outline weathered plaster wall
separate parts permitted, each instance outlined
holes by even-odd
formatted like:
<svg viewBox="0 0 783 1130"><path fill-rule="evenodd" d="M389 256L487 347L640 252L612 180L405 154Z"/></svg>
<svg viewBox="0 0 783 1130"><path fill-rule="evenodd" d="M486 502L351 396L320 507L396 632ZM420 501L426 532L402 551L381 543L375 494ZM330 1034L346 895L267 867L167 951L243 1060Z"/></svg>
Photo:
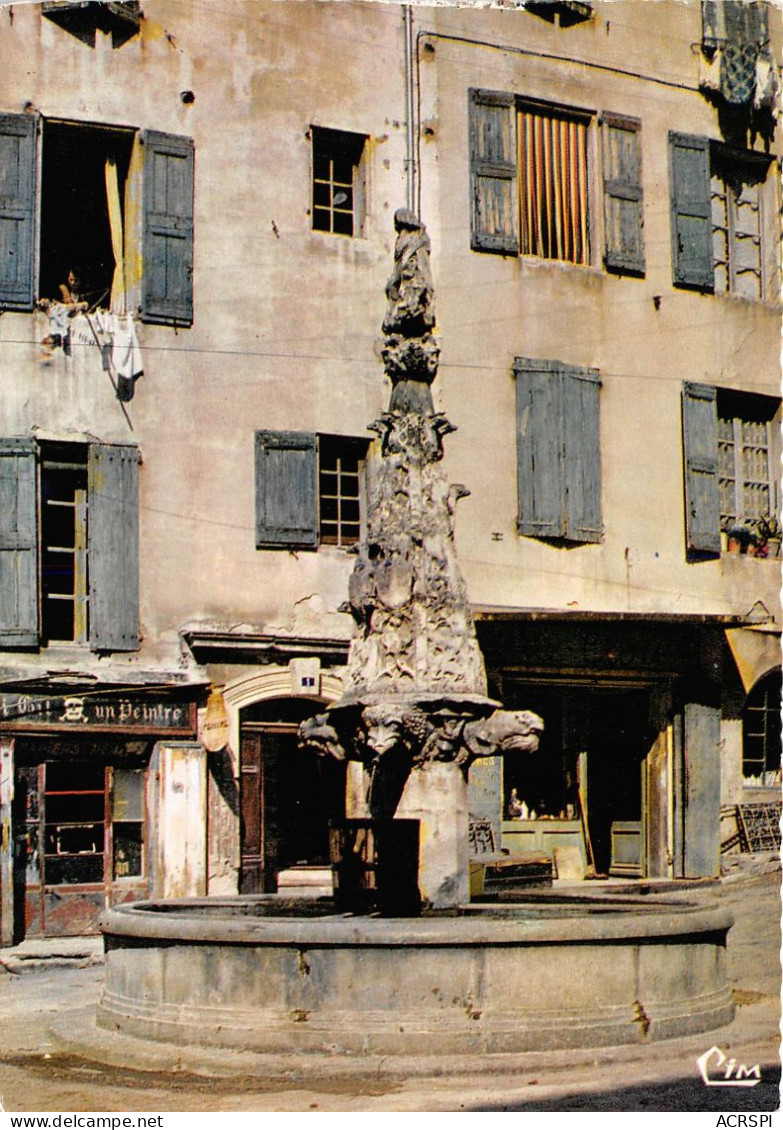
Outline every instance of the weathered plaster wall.
<svg viewBox="0 0 783 1130"><path fill-rule="evenodd" d="M458 550L475 605L659 612L744 613L758 600L777 613L778 567L773 561L730 558L688 565L684 552L680 388L685 379L778 394L779 310L773 305L675 290L671 281L667 133L672 128L718 138L717 114L698 91L699 4L597 3L592 21L562 30L526 12L414 7L414 29L461 37L420 39L422 215L431 230L442 358L436 398L460 430L446 441L447 471L474 492L457 510ZM196 146L195 325L186 330L141 326L145 373L125 418L104 375L77 363L40 366L41 315L5 313L0 319L0 371L4 392L4 433L138 442L141 450L141 574L143 651L122 663L178 663L181 626L192 621L333 636L350 634L350 620L338 611L353 560L342 551L260 552L254 548L254 430L261 427L362 435L386 399L378 353L384 286L391 262L393 212L405 199L405 113L402 15L399 5L227 2L215 20L199 5L147 0L141 35L116 50L100 34L94 51L42 17L36 4L0 10L0 110L19 113L28 105L47 117L154 128L192 136ZM609 109L642 119L647 271L644 279L610 277L600 265L600 206L591 268L471 252L466 90L472 86L509 90L595 111ZM513 360L517 355L559 359L600 369L604 542L567 549L517 536ZM314 233L308 216L311 124L369 134L366 238L351 240ZM568 59L540 58L494 49L503 43ZM667 81L664 86L611 68ZM600 59L601 69L570 61Z"/></svg>
<svg viewBox="0 0 783 1130"><path fill-rule="evenodd" d="M423 29L439 33L422 41L422 113L432 136L422 146L423 216L431 221L442 346L440 399L460 430L447 446L447 464L454 479L467 482L474 494L460 505L457 528L461 558L475 604L653 612L744 613L759 599L774 613L779 609L779 565L774 561L733 558L690 564L685 561L680 391L684 380L779 395L780 306L719 295L703 295L672 287L667 136L670 129L720 139L716 113L697 89L701 20L699 4L597 3L594 20L565 30L522 12L483 12L480 27L462 10L420 13ZM646 277L613 277L602 267L601 188L592 175L593 266L583 267L471 251L467 94L470 86L506 91L597 112L605 109L642 120ZM564 549L516 535L515 392L512 366L515 356L555 359L599 369L603 385L600 398L604 543ZM490 48L489 43L601 62L601 69ZM636 72L680 86L659 85L610 68Z"/></svg>

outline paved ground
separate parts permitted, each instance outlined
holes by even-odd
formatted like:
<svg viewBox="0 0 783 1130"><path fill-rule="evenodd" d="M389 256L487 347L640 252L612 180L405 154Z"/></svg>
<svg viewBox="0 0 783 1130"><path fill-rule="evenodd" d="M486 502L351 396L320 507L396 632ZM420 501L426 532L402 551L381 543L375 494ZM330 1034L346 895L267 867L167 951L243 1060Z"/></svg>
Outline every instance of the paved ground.
<svg viewBox="0 0 783 1130"><path fill-rule="evenodd" d="M303 1063L302 1057L271 1057L198 1051L112 1037L95 1028L92 1017L103 979L95 942L48 943L21 951L0 951L0 1097L7 1111L106 1111L129 1112L188 1111L481 1111L771 1111L779 1106L780 928L780 873L756 867L757 873L742 871L724 883L721 896L734 911L737 922L730 935L729 966L738 1014L730 1027L706 1035L636 1047L472 1058L447 1063L371 1061L359 1070L342 1060ZM707 1089L698 1075L695 1059L713 1043L748 1066L760 1063L763 1083L749 1089Z"/></svg>

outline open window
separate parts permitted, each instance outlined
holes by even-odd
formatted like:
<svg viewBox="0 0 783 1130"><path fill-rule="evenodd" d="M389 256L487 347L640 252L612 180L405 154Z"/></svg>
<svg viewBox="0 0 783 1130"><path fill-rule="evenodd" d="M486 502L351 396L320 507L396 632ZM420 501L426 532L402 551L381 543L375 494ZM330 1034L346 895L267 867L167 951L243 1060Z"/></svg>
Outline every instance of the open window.
<svg viewBox="0 0 783 1130"><path fill-rule="evenodd" d="M92 306L110 306L115 312L138 314L143 321L188 326L193 320L193 253L194 153L192 140L169 134L38 118L36 114L0 115L0 309L31 310L37 297L58 300L70 270L78 274L78 294ZM39 186L41 204L39 225L36 204ZM38 131L42 133L39 160Z"/></svg>
<svg viewBox="0 0 783 1130"><path fill-rule="evenodd" d="M60 288L71 270L80 278L80 295L90 306L111 304L115 265L113 245L122 246L125 215L124 197L134 136L133 131L122 131L45 121L43 130L41 200L41 231L38 297L60 300Z"/></svg>
<svg viewBox="0 0 783 1130"><path fill-rule="evenodd" d="M135 651L139 648L138 449L129 445L61 443L0 439L0 608L0 647L32 648L52 642L86 643L95 651Z"/></svg>
<svg viewBox="0 0 783 1130"><path fill-rule="evenodd" d="M775 293L777 282L777 239L770 158L766 155L732 148L701 137L671 132L669 136L673 280L676 285L758 300Z"/></svg>

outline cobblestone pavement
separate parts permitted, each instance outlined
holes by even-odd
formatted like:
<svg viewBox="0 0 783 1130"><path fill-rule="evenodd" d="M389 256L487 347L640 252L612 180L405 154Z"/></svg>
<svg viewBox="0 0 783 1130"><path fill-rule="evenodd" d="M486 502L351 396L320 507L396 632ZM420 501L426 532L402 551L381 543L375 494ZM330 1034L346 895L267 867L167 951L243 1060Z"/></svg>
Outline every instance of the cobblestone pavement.
<svg viewBox="0 0 783 1130"><path fill-rule="evenodd" d="M9 951L0 951L0 1098L7 1111L118 1112L218 1111L429 1111L772 1111L779 1106L780 930L780 871L752 863L725 880L720 895L736 915L730 937L729 968L738 1013L731 1026L705 1035L632 1047L470 1058L438 1064L428 1060L351 1062L333 1060L314 1063L295 1056L262 1057L249 1054L186 1049L110 1036L95 1028L93 1017L102 982L102 970L78 944L56 959L41 952L21 961ZM761 1085L745 1089L706 1088L697 1073L696 1058L714 1044L746 1066L761 1065Z"/></svg>

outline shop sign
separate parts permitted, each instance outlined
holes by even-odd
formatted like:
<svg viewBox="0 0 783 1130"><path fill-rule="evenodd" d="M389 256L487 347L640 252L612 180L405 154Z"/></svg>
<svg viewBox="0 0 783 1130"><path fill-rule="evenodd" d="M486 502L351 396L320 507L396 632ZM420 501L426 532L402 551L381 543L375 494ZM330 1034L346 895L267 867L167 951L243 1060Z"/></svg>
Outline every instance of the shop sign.
<svg viewBox="0 0 783 1130"><path fill-rule="evenodd" d="M93 731L140 731L150 733L162 732L168 735L192 736L195 729L195 705L158 699L92 694L60 696L56 695L46 696L27 694L0 694L0 730L82 730L86 727Z"/></svg>
<svg viewBox="0 0 783 1130"><path fill-rule="evenodd" d="M229 718L226 709L223 695L220 690L214 689L209 693L204 720L201 731L201 739L206 749L210 752L216 752L224 748L228 741L229 735Z"/></svg>

